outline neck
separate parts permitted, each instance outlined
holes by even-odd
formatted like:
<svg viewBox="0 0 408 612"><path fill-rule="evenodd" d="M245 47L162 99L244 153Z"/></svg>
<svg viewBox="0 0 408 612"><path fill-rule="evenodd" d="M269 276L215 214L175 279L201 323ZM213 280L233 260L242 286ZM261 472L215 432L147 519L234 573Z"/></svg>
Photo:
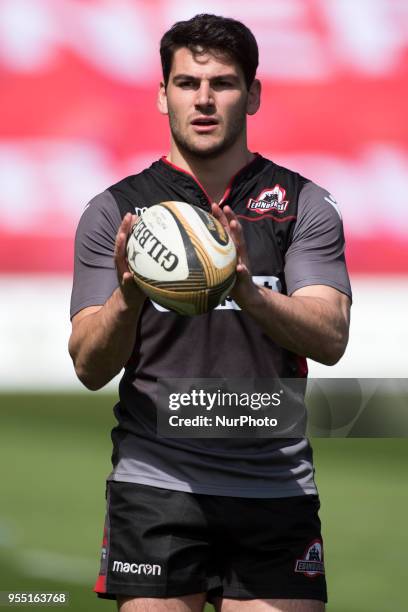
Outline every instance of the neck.
<svg viewBox="0 0 408 612"><path fill-rule="evenodd" d="M182 169L190 173L199 181L206 191L212 202L219 203L223 196L232 177L243 167L252 161L255 155L240 143L216 157L208 159L198 157L189 153L180 150L176 144L172 140L170 153L167 157L168 160Z"/></svg>

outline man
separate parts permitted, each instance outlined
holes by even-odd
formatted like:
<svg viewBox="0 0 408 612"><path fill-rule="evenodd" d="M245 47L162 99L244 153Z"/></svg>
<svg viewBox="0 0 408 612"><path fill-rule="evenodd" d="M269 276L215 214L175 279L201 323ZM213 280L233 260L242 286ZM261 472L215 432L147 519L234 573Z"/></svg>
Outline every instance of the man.
<svg viewBox="0 0 408 612"><path fill-rule="evenodd" d="M350 287L343 254L344 246L341 220L329 194L303 177L247 150L246 117L259 110L261 85L255 77L259 53L252 32L235 20L201 14L188 21L178 23L161 38L163 77L158 96L158 110L169 117L171 137L170 153L140 174L126 178L92 200L82 216L76 238L75 273L71 307L72 331L69 348L78 377L89 389L100 389L125 366L115 413L119 425L113 430L113 471L108 481L106 521L101 570L95 589L101 597L116 598L121 612L145 610L202 611L207 598L222 612L252 610L317 612L323 610L326 599L322 542L310 447L306 439L169 439L156 436L156 395L158 378L266 378L306 376L306 356L328 365L336 363L346 349L349 321ZM168 200L186 201L210 212L219 219L233 238L238 251L237 280L227 306L198 317L183 317L157 307L140 292L127 268L125 252L127 238L135 219L132 211Z"/></svg>

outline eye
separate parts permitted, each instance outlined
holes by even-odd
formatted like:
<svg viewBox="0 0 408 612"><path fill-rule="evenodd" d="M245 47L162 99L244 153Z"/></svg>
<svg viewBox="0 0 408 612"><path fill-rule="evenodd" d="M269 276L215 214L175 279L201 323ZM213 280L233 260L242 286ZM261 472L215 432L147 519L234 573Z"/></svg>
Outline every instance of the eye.
<svg viewBox="0 0 408 612"><path fill-rule="evenodd" d="M192 89L197 88L197 84L195 81L186 79L178 82L178 86L183 89Z"/></svg>
<svg viewBox="0 0 408 612"><path fill-rule="evenodd" d="M232 81L225 79L218 79L214 81L213 81L212 85L213 89L218 90L226 89L230 89L234 87L234 83Z"/></svg>

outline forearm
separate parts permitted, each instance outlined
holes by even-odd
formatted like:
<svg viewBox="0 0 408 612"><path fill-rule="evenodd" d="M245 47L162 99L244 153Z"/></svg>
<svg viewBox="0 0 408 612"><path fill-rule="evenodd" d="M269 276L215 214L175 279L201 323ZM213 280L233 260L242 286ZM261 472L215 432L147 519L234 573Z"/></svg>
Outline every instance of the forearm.
<svg viewBox="0 0 408 612"><path fill-rule="evenodd" d="M262 287L255 286L255 290L251 291L251 297L239 305L254 318L268 335L279 345L299 355L310 358L326 365L333 365L340 359L346 347L348 338L348 326L347 313L339 310L323 298L303 296L293 296L289 297Z"/></svg>
<svg viewBox="0 0 408 612"><path fill-rule="evenodd" d="M138 320L144 299L143 295L131 307L127 305L123 297L122 291L118 287L102 308L95 312L87 315L77 322L73 330L69 344L69 350L74 363L75 370L78 377L85 386L93 390L99 389L109 382L125 365L132 353L134 347Z"/></svg>
<svg viewBox="0 0 408 612"><path fill-rule="evenodd" d="M242 227L233 211L228 205L222 209L216 204L212 204L212 212L233 239L237 252L236 282L230 294L237 304L257 322L268 336L278 345L298 355L310 358L326 365L334 365L344 353L348 340L350 313L350 297L327 284L307 285L296 290L293 295L287 296L255 284L252 279L249 257Z"/></svg>

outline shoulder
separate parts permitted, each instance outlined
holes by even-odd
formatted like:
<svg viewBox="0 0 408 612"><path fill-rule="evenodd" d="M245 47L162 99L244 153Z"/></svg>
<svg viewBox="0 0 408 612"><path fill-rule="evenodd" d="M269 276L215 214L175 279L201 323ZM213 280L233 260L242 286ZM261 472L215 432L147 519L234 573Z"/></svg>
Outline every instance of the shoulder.
<svg viewBox="0 0 408 612"><path fill-rule="evenodd" d="M109 190L105 190L91 199L86 205L80 220L79 228L84 229L95 228L93 229L104 228L107 230L114 230L115 232L121 221L119 209L116 201L112 194Z"/></svg>
<svg viewBox="0 0 408 612"><path fill-rule="evenodd" d="M298 220L301 221L304 217L317 216L331 217L334 220L342 220L340 209L338 204L334 197L328 190L309 179L303 176L298 172L283 166L281 166L266 158L262 158L264 163L262 170L262 174L270 175L273 173L274 178L282 181L282 185L289 185L297 187L297 212Z"/></svg>
<svg viewBox="0 0 408 612"><path fill-rule="evenodd" d="M339 206L332 194L326 189L311 181L306 181L303 186L299 195L298 204L297 219L294 228L293 239L309 234L316 234L323 235L324 233L331 232L338 233L340 237L343 232L343 227L342 218Z"/></svg>
<svg viewBox="0 0 408 612"><path fill-rule="evenodd" d="M295 224L291 242L285 256L285 272L288 294L292 295L296 290L309 285L328 285L351 297L351 289L344 256L345 243L342 220L337 202L327 190L308 180L304 185L299 197L298 210L298 216Z"/></svg>
<svg viewBox="0 0 408 612"><path fill-rule="evenodd" d="M260 174L270 176L301 188L305 183L310 182L309 180L296 171L286 167L278 164L267 158L260 156L262 163L260 170Z"/></svg>
<svg viewBox="0 0 408 612"><path fill-rule="evenodd" d="M138 206L143 207L143 199L139 197L145 187L152 183L157 173L159 162L154 162L150 167L145 169L139 173L127 176L110 186L104 191L92 198L86 205L81 218L81 223L89 221L93 222L97 221L118 227L125 212L130 212L140 214L141 210Z"/></svg>
<svg viewBox="0 0 408 612"><path fill-rule="evenodd" d="M263 158L263 165L260 175L260 183L263 187L268 186L264 191L270 198L274 198L276 202L274 209L279 213L285 212L286 216L290 215L293 219L297 217L299 204L304 198L303 194L308 193L307 185L312 184L310 180L306 178L296 171L277 164L270 160Z"/></svg>
<svg viewBox="0 0 408 612"><path fill-rule="evenodd" d="M112 192L121 192L125 191L129 189L136 188L141 184L142 184L146 181L154 180L153 179L156 175L160 175L163 173L161 171L162 167L161 160L155 160L150 166L145 168L139 172L134 174L129 175L123 178L117 182L108 187L108 190Z"/></svg>
<svg viewBox="0 0 408 612"><path fill-rule="evenodd" d="M312 212L319 213L317 212L325 213L335 219L342 219L342 218L339 206L333 195L326 189L309 180L306 180L299 195L299 214L304 215Z"/></svg>
<svg viewBox="0 0 408 612"><path fill-rule="evenodd" d="M155 190L157 185L163 183L163 175L160 162L156 161L151 166L136 174L130 175L122 179L108 188L108 190L113 197L122 216L127 212L131 212L140 215L146 207L146 203L149 200L148 195Z"/></svg>

